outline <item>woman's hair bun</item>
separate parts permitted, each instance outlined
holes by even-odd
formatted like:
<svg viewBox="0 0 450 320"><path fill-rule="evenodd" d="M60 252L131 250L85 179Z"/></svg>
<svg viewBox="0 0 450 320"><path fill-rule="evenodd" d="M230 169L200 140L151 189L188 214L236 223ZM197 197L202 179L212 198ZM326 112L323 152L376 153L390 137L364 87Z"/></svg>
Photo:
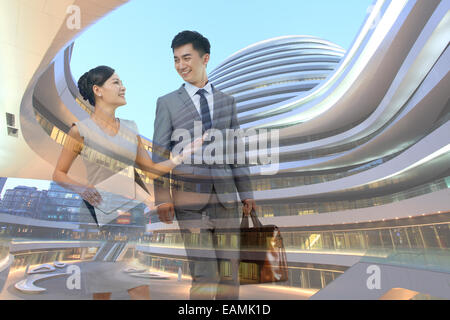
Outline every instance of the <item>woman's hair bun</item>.
<svg viewBox="0 0 450 320"><path fill-rule="evenodd" d="M88 78L89 72L85 72L80 78L78 81L78 88L80 93L84 100L89 100L88 87L89 89L88 82Z"/></svg>

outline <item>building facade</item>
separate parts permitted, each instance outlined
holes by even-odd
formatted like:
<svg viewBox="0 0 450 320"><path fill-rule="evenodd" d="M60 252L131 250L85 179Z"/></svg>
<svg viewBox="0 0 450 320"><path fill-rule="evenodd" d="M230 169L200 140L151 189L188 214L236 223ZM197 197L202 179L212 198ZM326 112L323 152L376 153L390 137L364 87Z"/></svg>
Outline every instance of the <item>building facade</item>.
<svg viewBox="0 0 450 320"><path fill-rule="evenodd" d="M289 281L280 285L317 290L312 299L380 299L396 289L416 293L408 298L422 294L450 299L446 285L450 272L450 147L449 62L449 1L379 0L374 3L352 45L347 51L328 41L309 36L293 36L270 39L247 47L230 56L208 75L213 84L236 99L239 121L244 129L279 130L278 169L268 175L262 163L250 167L255 198L261 209L258 213L263 224L276 224L282 232L289 265ZM32 171L22 170L23 177L50 179L52 169L72 123L90 116L93 108L81 99L70 71L70 61L75 35L61 27L56 37L48 39L41 61L32 71L33 75L20 97L21 108L10 112L20 114L21 126L16 138L8 135L10 152L21 146L35 163ZM157 270L189 272L178 224L166 225L156 221L147 226L147 232L136 246L136 257L144 264ZM69 209L78 199L54 186L49 191L57 200L49 205L63 216L69 221L77 215ZM377 266L387 278L379 291L366 286L369 266ZM236 249L232 234L223 234L219 246L224 249ZM73 176L83 179L82 163L75 162ZM2 175L15 174L26 165L19 163ZM109 166L120 166L119 161L105 156L103 161ZM191 241L201 247L201 235L193 232ZM151 142L146 138L146 147L151 151ZM244 277L253 278L250 271Z"/></svg>
<svg viewBox="0 0 450 320"><path fill-rule="evenodd" d="M0 177L0 196L2 192L5 184L7 180L8 179L4 177Z"/></svg>
<svg viewBox="0 0 450 320"><path fill-rule="evenodd" d="M261 42L243 49L232 55L210 73L210 79L218 88L235 97L241 126L247 129L279 130L279 167L275 174L266 175L261 164L251 167L254 194L260 208L259 214L264 224L276 224L281 228L289 262L289 285L302 288L321 289L316 298L373 297L373 293L358 287L353 272L367 260L390 266L399 265L429 269L431 278L433 268L448 271L450 235L449 191L449 96L445 88L449 86L448 61L448 5L443 2L377 1L350 49L345 53L338 46L313 37L282 37ZM182 239L177 229L161 225L151 227L154 232L151 242L166 247L172 255L152 255L150 249L142 248L147 264L175 269L177 264L172 247L182 245ZM231 242L224 236L223 248L228 248ZM446 291L438 283L436 293ZM201 242L201 237L193 236L193 241ZM403 283L398 287L405 288L409 285ZM354 296L350 293L355 286Z"/></svg>
<svg viewBox="0 0 450 320"><path fill-rule="evenodd" d="M41 218L40 213L42 208L44 208L48 200L47 193L46 191L40 191L34 187L18 186L10 190L6 190L1 206L1 211L20 216L24 216L38 219Z"/></svg>

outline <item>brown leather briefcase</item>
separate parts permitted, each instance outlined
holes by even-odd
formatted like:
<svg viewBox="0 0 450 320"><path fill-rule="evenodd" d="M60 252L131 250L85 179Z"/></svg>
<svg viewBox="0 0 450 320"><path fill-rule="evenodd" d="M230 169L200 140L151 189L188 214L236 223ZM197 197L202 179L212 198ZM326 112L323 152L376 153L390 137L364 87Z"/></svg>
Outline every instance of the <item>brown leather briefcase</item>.
<svg viewBox="0 0 450 320"><path fill-rule="evenodd" d="M285 250L280 232L278 227L274 225L262 225L253 209L250 215L253 223L253 227L249 227L249 217L243 214L240 232L240 254L239 279L241 284L252 284L260 283L283 282L288 280L288 270Z"/></svg>

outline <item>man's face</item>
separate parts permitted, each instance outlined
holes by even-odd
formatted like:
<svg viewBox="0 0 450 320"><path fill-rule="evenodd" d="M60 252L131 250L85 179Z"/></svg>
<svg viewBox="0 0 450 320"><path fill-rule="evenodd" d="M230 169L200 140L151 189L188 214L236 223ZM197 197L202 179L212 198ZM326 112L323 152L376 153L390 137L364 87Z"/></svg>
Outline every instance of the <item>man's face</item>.
<svg viewBox="0 0 450 320"><path fill-rule="evenodd" d="M174 61L176 70L183 79L185 81L194 85L198 87L203 87L207 81L206 68L207 64L209 60L209 54L206 53L202 56L200 56L199 52L192 47L194 46L190 43L174 49Z"/></svg>

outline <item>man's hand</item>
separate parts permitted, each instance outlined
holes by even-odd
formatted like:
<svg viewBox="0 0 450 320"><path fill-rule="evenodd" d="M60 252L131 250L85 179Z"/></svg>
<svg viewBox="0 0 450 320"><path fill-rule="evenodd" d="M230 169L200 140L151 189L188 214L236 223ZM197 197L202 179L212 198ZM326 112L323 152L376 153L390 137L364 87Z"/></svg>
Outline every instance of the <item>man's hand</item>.
<svg viewBox="0 0 450 320"><path fill-rule="evenodd" d="M175 212L174 209L174 205L171 203L163 203L157 207L157 213L159 217L160 221L166 224L172 224L173 222Z"/></svg>
<svg viewBox="0 0 450 320"><path fill-rule="evenodd" d="M244 206L243 207L243 211L245 216L249 216L252 210L255 210L256 212L256 203L254 199L246 199L242 201Z"/></svg>

